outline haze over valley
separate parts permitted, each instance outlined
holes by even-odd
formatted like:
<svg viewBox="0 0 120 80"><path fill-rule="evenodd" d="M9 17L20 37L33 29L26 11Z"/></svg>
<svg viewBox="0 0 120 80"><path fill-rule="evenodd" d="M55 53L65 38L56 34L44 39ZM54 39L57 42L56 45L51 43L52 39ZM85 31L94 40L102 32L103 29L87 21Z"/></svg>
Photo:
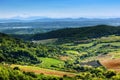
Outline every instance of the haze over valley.
<svg viewBox="0 0 120 80"><path fill-rule="evenodd" d="M95 18L57 18L59 19L55 18L47 18L35 19L33 20L29 18L24 20L23 18L19 19L1 19L0 22L0 31L4 33L11 34L30 34L41 33L48 32L54 30L66 28L71 28L84 27L93 26L100 25L104 25L119 26L120 24L120 18L107 18L103 19L97 18L99 19Z"/></svg>

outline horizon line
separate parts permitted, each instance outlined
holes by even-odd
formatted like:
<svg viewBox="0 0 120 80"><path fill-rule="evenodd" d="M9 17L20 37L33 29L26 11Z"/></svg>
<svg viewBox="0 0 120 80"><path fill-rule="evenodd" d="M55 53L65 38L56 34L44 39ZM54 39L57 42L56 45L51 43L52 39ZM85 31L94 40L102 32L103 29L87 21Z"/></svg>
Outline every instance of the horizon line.
<svg viewBox="0 0 120 80"><path fill-rule="evenodd" d="M30 18L40 19L46 19L44 18L48 19L46 18L53 19L68 19L66 18L70 19L68 18L73 19L80 19L84 18L89 19L109 19L116 18L120 18L120 17L107 17L109 16L101 17L56 17L42 16L30 16L26 17L20 16L15 16L11 17L6 17L2 18L4 17L0 18L1 19L17 19L21 20L24 19L22 20ZM37 17L38 17L39 18L37 18ZM33 19L33 20L34 20L35 19Z"/></svg>

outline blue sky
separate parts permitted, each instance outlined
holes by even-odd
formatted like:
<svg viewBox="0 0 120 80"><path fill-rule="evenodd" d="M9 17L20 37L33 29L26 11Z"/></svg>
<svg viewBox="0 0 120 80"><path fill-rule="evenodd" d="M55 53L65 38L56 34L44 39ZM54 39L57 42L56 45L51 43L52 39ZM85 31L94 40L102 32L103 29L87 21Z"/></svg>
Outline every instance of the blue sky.
<svg viewBox="0 0 120 80"><path fill-rule="evenodd" d="M9 18L17 16L23 17L38 16L48 17L55 18L69 18L67 17L74 18L82 17L93 18L107 18L116 17L120 17L120 0L0 0L0 18Z"/></svg>

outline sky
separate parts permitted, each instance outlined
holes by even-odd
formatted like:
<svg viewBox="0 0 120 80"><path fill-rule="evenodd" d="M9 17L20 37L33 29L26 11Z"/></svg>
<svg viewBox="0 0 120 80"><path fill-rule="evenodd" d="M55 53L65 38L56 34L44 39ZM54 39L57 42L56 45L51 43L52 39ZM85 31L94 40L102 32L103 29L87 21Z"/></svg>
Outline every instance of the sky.
<svg viewBox="0 0 120 80"><path fill-rule="evenodd" d="M25 18L33 16L49 17L52 18L77 18L81 17L92 18L120 18L120 0L0 0L0 18L6 18L19 17L23 17Z"/></svg>

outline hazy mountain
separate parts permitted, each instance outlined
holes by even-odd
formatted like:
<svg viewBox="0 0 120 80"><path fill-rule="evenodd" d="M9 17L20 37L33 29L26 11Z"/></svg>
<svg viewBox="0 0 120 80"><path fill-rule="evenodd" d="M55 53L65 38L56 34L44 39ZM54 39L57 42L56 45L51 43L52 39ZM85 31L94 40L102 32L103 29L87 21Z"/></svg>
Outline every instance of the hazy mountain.
<svg viewBox="0 0 120 80"><path fill-rule="evenodd" d="M117 21L115 22L120 22L120 18L83 18L85 17L81 18L83 17L79 18L51 18L38 16L34 16L25 18L24 17L16 16L17 17L10 18L6 19L8 18L0 19L0 23L1 23L5 22L3 23L8 22L46 22L59 21L91 21L92 22L93 21L98 22L96 21L102 22L106 21L107 22L113 21L113 22Z"/></svg>
<svg viewBox="0 0 120 80"><path fill-rule="evenodd" d="M24 34L38 33L45 32L58 29L65 28L69 28L84 27L90 26L101 25L101 24L105 25L120 26L120 18L109 18L105 19L93 18L50 18L35 16L37 17L31 17L25 18L17 16L18 17L16 17L9 19L0 19L0 32L7 33L12 34L10 33L15 34L13 33L21 34L22 32L22 34L26 33Z"/></svg>

